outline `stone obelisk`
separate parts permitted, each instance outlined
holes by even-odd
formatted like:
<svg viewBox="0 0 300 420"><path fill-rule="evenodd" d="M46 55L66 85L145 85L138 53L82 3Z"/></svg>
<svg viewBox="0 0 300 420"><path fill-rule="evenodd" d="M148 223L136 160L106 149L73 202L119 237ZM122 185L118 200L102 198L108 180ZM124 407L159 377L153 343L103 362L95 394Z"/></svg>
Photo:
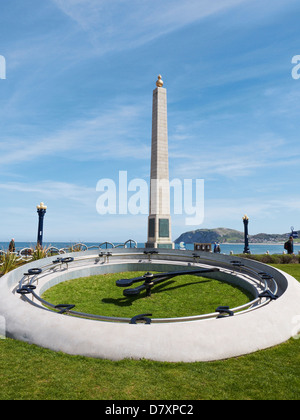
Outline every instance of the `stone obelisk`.
<svg viewBox="0 0 300 420"><path fill-rule="evenodd" d="M168 156L168 137L167 114L167 91L163 86L163 82L159 74L156 84L156 88L153 92L152 121L151 165L150 182L150 196L148 226L148 239L146 244L146 248L174 248L171 237L170 199L169 173Z"/></svg>

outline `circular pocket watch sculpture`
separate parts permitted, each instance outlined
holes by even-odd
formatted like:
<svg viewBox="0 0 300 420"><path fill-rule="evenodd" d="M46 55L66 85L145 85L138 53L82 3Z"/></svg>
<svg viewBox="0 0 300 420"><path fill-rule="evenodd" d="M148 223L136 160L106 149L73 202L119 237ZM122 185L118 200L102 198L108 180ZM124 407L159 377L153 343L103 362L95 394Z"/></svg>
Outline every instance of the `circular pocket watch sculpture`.
<svg viewBox="0 0 300 420"><path fill-rule="evenodd" d="M146 249L110 249L109 253L92 250L68 254L61 258L54 259L50 257L27 264L2 277L0 283L0 315L4 321L5 330L3 335L65 353L117 360L128 358L138 359L143 358L160 361L179 362L210 361L239 356L282 343L298 333L294 322L300 310L300 285L293 277L274 268L252 260L223 255L189 251L169 250L150 251ZM157 284L163 285L169 279L191 274L228 283L245 289L252 297L250 301L238 307L226 306L226 296L222 296L222 302L210 313L180 317L155 318L155 310L144 313L132 313L130 317L111 317L98 314L90 314L76 311L76 302L61 302L55 305L45 301L42 297L45 291L59 283L69 280L101 274L122 273L129 271L145 272L142 276L131 279L118 279L111 287L120 289L120 294L128 298L140 296L143 291L143 299L149 298L154 291ZM182 301L189 309L189 302Z"/></svg>

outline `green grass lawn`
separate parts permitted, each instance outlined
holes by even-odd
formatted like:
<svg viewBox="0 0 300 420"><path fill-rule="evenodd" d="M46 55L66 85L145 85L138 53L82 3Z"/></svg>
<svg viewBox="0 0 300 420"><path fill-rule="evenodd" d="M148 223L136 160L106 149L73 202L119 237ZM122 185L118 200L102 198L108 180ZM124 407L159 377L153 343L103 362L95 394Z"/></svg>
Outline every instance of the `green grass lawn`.
<svg viewBox="0 0 300 420"><path fill-rule="evenodd" d="M273 348L248 355L223 361L204 363L163 363L144 360L137 361L125 360L117 362L67 355L9 339L0 340L0 399L46 400L63 399L145 400L160 399L194 399L198 400L205 399L247 399L258 400L263 399L296 400L300 399L300 340L291 339L287 342ZM291 274L300 281L300 264L284 264L277 267ZM118 289L121 294L123 289Z"/></svg>
<svg viewBox="0 0 300 420"><path fill-rule="evenodd" d="M286 272L295 278L300 282L300 265L298 264L270 264L274 267Z"/></svg>
<svg viewBox="0 0 300 420"><path fill-rule="evenodd" d="M43 298L53 304L65 303L76 304L74 310L91 314L129 318L142 313L152 313L153 318L160 318L181 317L215 312L218 305L234 307L239 306L250 301L252 297L246 291L223 282L193 275L179 276L156 285L152 290L151 297L146 297L146 291L141 292L137 297L123 297L123 288L115 286L116 280L123 278L132 278L140 276L145 272L127 272L92 276L64 282L48 290L43 294ZM132 285L136 287L143 282Z"/></svg>

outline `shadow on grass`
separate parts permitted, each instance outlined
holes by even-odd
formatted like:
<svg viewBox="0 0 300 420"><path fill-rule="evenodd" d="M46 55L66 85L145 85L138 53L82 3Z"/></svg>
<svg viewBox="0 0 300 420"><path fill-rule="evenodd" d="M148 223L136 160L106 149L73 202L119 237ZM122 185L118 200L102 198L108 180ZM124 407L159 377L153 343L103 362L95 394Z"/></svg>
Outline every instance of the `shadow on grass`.
<svg viewBox="0 0 300 420"><path fill-rule="evenodd" d="M152 295L158 294L166 291L177 290L175 289L185 288L192 285L199 284L208 283L212 281L212 280L197 281L179 285L171 287L167 287L173 285L177 281L171 280L169 281L158 285L153 288L151 292ZM146 292L142 291L139 295L132 297L128 297L112 298L103 298L102 301L103 303L112 304L121 307L132 306L134 301L146 298Z"/></svg>

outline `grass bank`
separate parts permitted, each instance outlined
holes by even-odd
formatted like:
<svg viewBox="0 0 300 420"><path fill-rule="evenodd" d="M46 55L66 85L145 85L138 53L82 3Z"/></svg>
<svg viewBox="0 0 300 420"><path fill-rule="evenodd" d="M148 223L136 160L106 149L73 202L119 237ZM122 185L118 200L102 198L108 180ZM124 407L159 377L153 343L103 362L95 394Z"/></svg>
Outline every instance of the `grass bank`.
<svg viewBox="0 0 300 420"><path fill-rule="evenodd" d="M163 363L146 360L135 361L125 360L118 362L67 355L9 339L0 340L0 399L20 400L79 400L83 399L114 400L159 400L163 399L196 400L225 400L300 400L300 340L291 339L287 342L273 348L236 358L208 363ZM300 266L295 264L284 264L275 266L293 275L300 282Z"/></svg>
<svg viewBox="0 0 300 420"><path fill-rule="evenodd" d="M258 400L276 399L300 400L300 363L299 340L292 340L274 348L238 358L208 363L162 363L145 360L136 361L126 360L115 362L87 358L56 353L27 344L6 339L0 341L1 377L0 399L42 400L89 399L110 400L144 400L177 399L182 400L225 399L232 400L243 399Z"/></svg>

